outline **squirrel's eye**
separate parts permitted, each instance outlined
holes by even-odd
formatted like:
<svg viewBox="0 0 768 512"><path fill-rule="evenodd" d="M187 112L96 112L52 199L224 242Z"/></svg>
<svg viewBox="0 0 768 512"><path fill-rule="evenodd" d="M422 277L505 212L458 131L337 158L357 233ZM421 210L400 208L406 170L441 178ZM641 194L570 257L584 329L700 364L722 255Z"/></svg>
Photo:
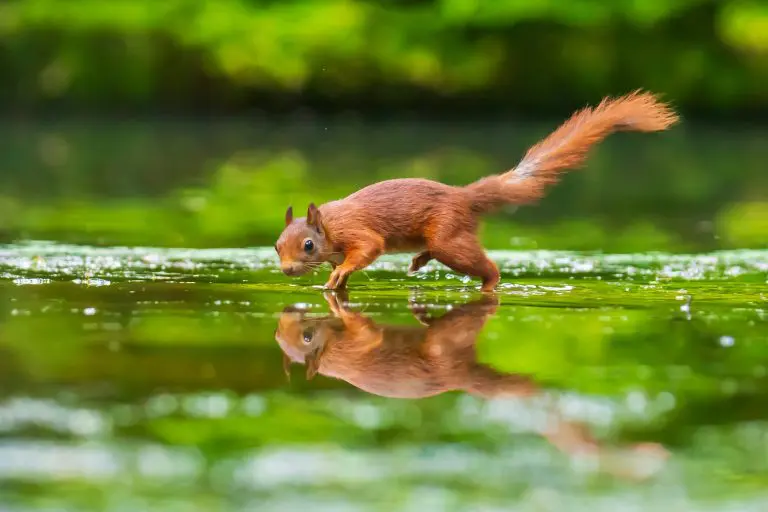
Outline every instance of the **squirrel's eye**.
<svg viewBox="0 0 768 512"><path fill-rule="evenodd" d="M314 248L314 244L312 240L310 239L308 239L304 241L304 248L305 252L311 252Z"/></svg>
<svg viewBox="0 0 768 512"><path fill-rule="evenodd" d="M310 329L308 329L303 332L303 340L305 344L307 344L311 343L313 335L313 331Z"/></svg>

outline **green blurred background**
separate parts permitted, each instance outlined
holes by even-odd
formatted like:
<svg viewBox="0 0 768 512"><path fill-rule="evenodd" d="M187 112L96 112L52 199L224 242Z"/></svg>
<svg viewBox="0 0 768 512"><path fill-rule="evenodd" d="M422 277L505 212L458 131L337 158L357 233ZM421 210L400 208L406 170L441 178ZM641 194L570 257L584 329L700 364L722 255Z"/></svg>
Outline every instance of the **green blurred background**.
<svg viewBox="0 0 768 512"><path fill-rule="evenodd" d="M0 503L3 512L57 511L412 510L716 510L764 511L768 485L768 314L768 121L768 2L753 0L260 0L4 0L0 2ZM567 176L539 205L507 209L487 219L481 237L502 269L501 306L477 339L478 360L501 371L530 373L556 404L612 449L639 442L660 442L673 454L661 477L643 486L600 475L593 463L559 454L535 429L544 405L480 400L456 392L416 401L384 400L322 375L308 383L297 365L287 383L273 334L280 311L295 303L319 314L329 308L317 289L327 272L294 280L280 274L272 246L282 227L285 209L339 198L379 179L413 176L460 184L512 168L526 150L578 108L639 88L655 91L679 109L684 122L663 134L615 134L593 152L586 169ZM418 276L404 276L409 257L402 255L356 274L350 283L353 306L381 325L418 325L407 305L415 299L437 317L471 299L475 286L435 263ZM703 254L647 255L654 251Z"/></svg>
<svg viewBox="0 0 768 512"><path fill-rule="evenodd" d="M574 0L569 2L517 0L366 0L165 0L71 0L14 0L4 3L1 15L3 102L17 112L46 111L53 106L131 111L137 108L212 112L257 109L279 110L304 105L333 110L352 108L370 110L410 107L454 111L470 106L517 111L561 113L603 95L643 86L665 92L684 108L714 115L737 112L752 114L768 110L768 60L768 6L758 0Z"/></svg>
<svg viewBox="0 0 768 512"><path fill-rule="evenodd" d="M680 110L685 122L666 134L618 134L596 149L586 171L570 176L536 207L504 212L490 219L482 235L487 246L497 249L538 248L619 251L690 251L767 246L768 214L768 128L768 3L762 1L656 0L493 1L467 0L400 1L322 0L244 1L156 0L14 0L0 4L0 104L5 115L0 126L0 239L7 241L30 238L84 243L199 247L272 245L288 203L301 210L309 200L320 202L343 196L372 181L398 176L423 176L458 185L513 166L527 147L552 129L576 108L641 87L660 93Z"/></svg>

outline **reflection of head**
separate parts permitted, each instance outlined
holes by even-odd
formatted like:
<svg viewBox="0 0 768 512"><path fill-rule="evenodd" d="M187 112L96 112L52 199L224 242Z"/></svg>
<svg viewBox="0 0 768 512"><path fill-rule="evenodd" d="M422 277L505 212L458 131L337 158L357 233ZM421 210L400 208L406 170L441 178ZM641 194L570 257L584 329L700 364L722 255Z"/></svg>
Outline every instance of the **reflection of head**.
<svg viewBox="0 0 768 512"><path fill-rule="evenodd" d="M304 360L307 335L312 332L305 328L305 324L309 329L309 322L306 322L304 313L299 309L292 307L286 307L278 320L278 325L275 332L275 338L283 352L293 361L299 362ZM303 343L296 343L299 339Z"/></svg>
<svg viewBox="0 0 768 512"><path fill-rule="evenodd" d="M322 352L328 333L331 329L332 318L328 317L320 318L307 317L303 310L290 306L285 308L278 320L278 325L275 332L275 338L283 353L283 360L284 370L289 376L289 365L293 362L305 364L308 368L307 377L312 379L317 369L315 364Z"/></svg>

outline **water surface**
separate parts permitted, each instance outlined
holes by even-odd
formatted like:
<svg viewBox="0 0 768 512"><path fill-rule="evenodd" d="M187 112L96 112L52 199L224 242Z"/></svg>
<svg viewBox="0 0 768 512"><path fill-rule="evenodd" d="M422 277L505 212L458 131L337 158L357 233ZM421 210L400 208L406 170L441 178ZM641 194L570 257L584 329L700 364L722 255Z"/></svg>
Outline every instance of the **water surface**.
<svg viewBox="0 0 768 512"><path fill-rule="evenodd" d="M479 294L477 285L433 262L418 276L406 277L407 257L388 256L351 279L348 295L322 293L326 272L291 280L279 273L272 248L197 250L71 246L44 242L0 246L0 504L4 510L351 510L764 510L768 499L768 252L742 250L689 255L506 251L491 252L502 271L502 285L494 298Z"/></svg>

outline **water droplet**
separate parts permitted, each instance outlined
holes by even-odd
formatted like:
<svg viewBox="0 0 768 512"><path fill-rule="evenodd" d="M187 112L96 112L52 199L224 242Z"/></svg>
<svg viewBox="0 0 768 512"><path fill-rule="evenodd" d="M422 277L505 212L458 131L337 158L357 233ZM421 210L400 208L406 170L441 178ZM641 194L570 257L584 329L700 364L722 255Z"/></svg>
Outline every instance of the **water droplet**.
<svg viewBox="0 0 768 512"><path fill-rule="evenodd" d="M735 339L731 336L730 336L724 335L726 336L721 336L719 340L720 345L724 347L732 347L735 343Z"/></svg>

